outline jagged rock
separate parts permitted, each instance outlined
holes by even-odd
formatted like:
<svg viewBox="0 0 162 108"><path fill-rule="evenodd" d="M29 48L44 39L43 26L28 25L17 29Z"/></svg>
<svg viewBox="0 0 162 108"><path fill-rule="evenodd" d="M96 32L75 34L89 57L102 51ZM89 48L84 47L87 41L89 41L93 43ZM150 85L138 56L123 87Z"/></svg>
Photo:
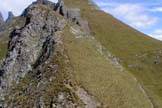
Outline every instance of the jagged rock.
<svg viewBox="0 0 162 108"><path fill-rule="evenodd" d="M51 8L52 9L54 9L56 4L52 2L47 0L43 0L43 4Z"/></svg>
<svg viewBox="0 0 162 108"><path fill-rule="evenodd" d="M0 25L1 27L4 23L4 20L2 15L0 11Z"/></svg>
<svg viewBox="0 0 162 108"><path fill-rule="evenodd" d="M38 0L34 3L38 4L42 4L47 6L54 10L56 4L50 1L46 0Z"/></svg>
<svg viewBox="0 0 162 108"><path fill-rule="evenodd" d="M27 75L31 74L32 78L37 80L37 88L35 89L30 83L25 90L22 90L23 94L32 94L33 91L38 94L33 98L33 100L29 106L36 108L43 108L49 106L45 104L46 100L44 99L43 95L46 90L47 84L49 87L50 83L57 77L55 75L59 69L59 64L56 64L50 61L55 59L54 53L57 55L58 51L56 46L60 47L58 44L62 44L61 38L58 35L63 28L64 28L67 21L65 20L69 20L78 25L84 27L88 27L88 23L86 21L82 20L80 14L80 10L76 8L75 9L69 8L65 6L63 1L61 0L56 4L46 0L38 0L32 4L25 10L21 16L25 19L25 23L23 27L17 28L11 32L10 36L10 40L8 46L8 52L5 59L2 64L0 68L0 107L11 108L18 108L21 106L18 102L7 104L5 98L7 96L13 101L14 95L17 95L17 93L13 94L10 90L12 90L13 86L18 85L22 79ZM50 107L63 108L74 108L81 103L77 103L76 99L72 99L76 94L65 87L63 87L62 91L57 92L52 98L50 95ZM51 77L44 77L45 71L49 71L54 75ZM61 79L61 87L66 82L70 82L69 79L63 78L65 79ZM5 22L9 22L13 19L13 14L9 12L9 19ZM62 54L65 50L61 47L60 52L58 53ZM57 17L58 13L66 18ZM19 92L18 93L19 95L23 95ZM66 91L63 90L66 89Z"/></svg>
<svg viewBox="0 0 162 108"><path fill-rule="evenodd" d="M64 6L64 2L62 0L58 0L58 1L55 6L54 10L60 13L61 13L62 9Z"/></svg>
<svg viewBox="0 0 162 108"><path fill-rule="evenodd" d="M80 14L80 9L76 8L70 8L72 9L68 9L67 16L67 18L71 20L76 23L81 19Z"/></svg>
<svg viewBox="0 0 162 108"><path fill-rule="evenodd" d="M13 19L14 18L14 14L10 11L9 13L8 11L8 17L6 21L6 23L10 23Z"/></svg>
<svg viewBox="0 0 162 108"><path fill-rule="evenodd" d="M76 8L69 8L64 5L64 1L62 0L58 0L58 2L56 4L51 2L47 0L37 0L38 5L39 4L42 4L47 6L49 7L60 14L60 15L65 16L63 17L78 25L82 27L81 28L85 31L84 32L89 35L90 33L89 25L87 21L82 19L80 13L80 9Z"/></svg>
<svg viewBox="0 0 162 108"><path fill-rule="evenodd" d="M43 0L37 0L36 2L39 4L43 4Z"/></svg>
<svg viewBox="0 0 162 108"><path fill-rule="evenodd" d="M15 83L18 83L20 79L24 77L28 72L32 71L43 62L44 63L50 56L51 55L54 48L53 46L55 42L54 40L55 32L59 30L60 30L58 25L59 21L58 19L52 11L48 12L50 11L45 7L41 7L38 5L31 5L27 10L24 17L26 17L26 22L25 26L19 29L15 29L11 34L10 36L10 40L8 48L8 52L7 56L0 69L0 94L5 94L10 87ZM1 98L3 97L2 95Z"/></svg>
<svg viewBox="0 0 162 108"><path fill-rule="evenodd" d="M55 11L59 13L63 16L68 19L75 20L76 19L80 19L80 9L76 8L67 8L64 4L63 0L59 0L54 9Z"/></svg>
<svg viewBox="0 0 162 108"><path fill-rule="evenodd" d="M68 19L72 22L80 26L87 35L91 34L90 33L90 30L89 25L87 21L82 19L80 13L80 9L76 8L67 8L64 4L63 0L59 0L54 9L54 10L63 16L67 19Z"/></svg>

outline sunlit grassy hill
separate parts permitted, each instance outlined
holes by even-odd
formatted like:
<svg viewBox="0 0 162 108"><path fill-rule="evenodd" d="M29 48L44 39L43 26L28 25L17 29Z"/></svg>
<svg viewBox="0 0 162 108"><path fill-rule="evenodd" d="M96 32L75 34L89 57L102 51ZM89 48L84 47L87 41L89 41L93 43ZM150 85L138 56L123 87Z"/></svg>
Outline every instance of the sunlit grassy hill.
<svg viewBox="0 0 162 108"><path fill-rule="evenodd" d="M66 5L73 7L79 7L81 10L82 16L87 20L88 20L91 30L92 35L109 51L117 58L118 58L120 63L131 73L135 76L144 88L148 96L156 108L157 107L162 107L162 88L161 84L162 80L162 42L154 39L138 31L119 21L110 15L102 11L98 10L96 10L94 6L88 4L88 0L80 1L82 0L66 0Z"/></svg>

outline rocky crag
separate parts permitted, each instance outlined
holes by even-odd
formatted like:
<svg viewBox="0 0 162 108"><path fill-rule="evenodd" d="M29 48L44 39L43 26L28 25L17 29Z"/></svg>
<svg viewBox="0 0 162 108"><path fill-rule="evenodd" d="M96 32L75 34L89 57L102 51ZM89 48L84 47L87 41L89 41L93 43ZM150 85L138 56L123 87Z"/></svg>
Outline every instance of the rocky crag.
<svg viewBox="0 0 162 108"><path fill-rule="evenodd" d="M10 11L9 13L8 11L8 17L6 21L6 23L10 23L13 19L14 18L14 14Z"/></svg>
<svg viewBox="0 0 162 108"><path fill-rule="evenodd" d="M3 26L4 22L3 16L2 15L0 11L0 27Z"/></svg>
<svg viewBox="0 0 162 108"><path fill-rule="evenodd" d="M88 22L82 19L80 15L79 9L67 8L62 0L59 0L58 3L53 3L49 1L45 0L38 0L33 3L25 10L21 16L25 19L22 27L16 27L10 34L10 40L8 44L8 51L5 59L2 64L0 68L0 107L3 108L40 108L74 108L78 107L95 108L101 105L83 89L77 86L77 84L72 79L68 68L70 68L70 64L68 61L68 57L64 50L64 46L62 42L61 33L64 28L68 22L73 23L80 26L88 35L90 31L88 26ZM9 13L9 17L6 22L12 22L13 17L14 17L12 13Z"/></svg>
<svg viewBox="0 0 162 108"><path fill-rule="evenodd" d="M14 17L14 14L10 11L9 13L8 11L8 16L6 20L4 20L2 15L0 12L0 38L2 33L3 35L3 32L9 31L10 33L17 25L17 27L21 25L20 24L19 22L25 22L19 19L21 17L16 17L18 18Z"/></svg>

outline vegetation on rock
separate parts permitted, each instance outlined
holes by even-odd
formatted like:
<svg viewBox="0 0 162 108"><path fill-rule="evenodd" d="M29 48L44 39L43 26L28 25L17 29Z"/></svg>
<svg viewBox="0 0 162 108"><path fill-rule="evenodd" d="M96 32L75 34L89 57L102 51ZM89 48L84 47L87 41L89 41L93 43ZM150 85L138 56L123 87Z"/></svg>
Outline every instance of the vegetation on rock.
<svg viewBox="0 0 162 108"><path fill-rule="evenodd" d="M6 24L0 14L0 61L3 61L0 70L0 107L11 108L15 107L18 108L73 108L77 107L90 108L95 108L99 107L104 108L162 108L162 93L161 89L162 73L162 44L161 42L143 34L119 21L110 15L99 10L93 3L89 3L89 0L63 0L65 1L59 0L57 4L46 0L38 0L32 3L28 8L24 10L23 14L19 17L15 17L10 13L8 20Z"/></svg>

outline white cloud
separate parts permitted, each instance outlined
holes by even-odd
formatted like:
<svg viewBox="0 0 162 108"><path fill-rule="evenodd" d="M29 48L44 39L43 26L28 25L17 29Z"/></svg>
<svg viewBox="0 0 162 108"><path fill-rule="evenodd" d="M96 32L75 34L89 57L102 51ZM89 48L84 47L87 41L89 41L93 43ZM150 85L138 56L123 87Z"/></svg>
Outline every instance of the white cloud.
<svg viewBox="0 0 162 108"><path fill-rule="evenodd" d="M0 10L5 18L7 17L7 15L8 11L12 11L14 14L15 15L20 15L25 8L34 1L37 1L35 0L0 0ZM51 0L49 1L57 2L57 0Z"/></svg>
<svg viewBox="0 0 162 108"><path fill-rule="evenodd" d="M144 2L142 1L134 3L130 1L126 2L119 2L111 0L108 3L108 0L95 0L98 5L99 5L102 10L106 11L106 12L111 14L125 23L135 28L144 33L149 35L154 38L161 40L162 40L162 30L161 26L162 24L160 16L161 16L162 8L159 3L162 1L154 2L156 1L146 1Z"/></svg>
<svg viewBox="0 0 162 108"><path fill-rule="evenodd" d="M153 12L162 12L162 7L156 7L150 10Z"/></svg>
<svg viewBox="0 0 162 108"><path fill-rule="evenodd" d="M124 3L126 4L117 4L119 5L115 4L116 5L109 7L108 5L105 9L105 10L113 15L118 18L124 21L128 24L136 28L141 29L149 28L150 27L158 22L158 18L150 15L149 12L149 8L148 10L145 6L138 4Z"/></svg>
<svg viewBox="0 0 162 108"><path fill-rule="evenodd" d="M162 29L158 29L154 31L152 31L154 32L149 35L157 39L162 40Z"/></svg>

